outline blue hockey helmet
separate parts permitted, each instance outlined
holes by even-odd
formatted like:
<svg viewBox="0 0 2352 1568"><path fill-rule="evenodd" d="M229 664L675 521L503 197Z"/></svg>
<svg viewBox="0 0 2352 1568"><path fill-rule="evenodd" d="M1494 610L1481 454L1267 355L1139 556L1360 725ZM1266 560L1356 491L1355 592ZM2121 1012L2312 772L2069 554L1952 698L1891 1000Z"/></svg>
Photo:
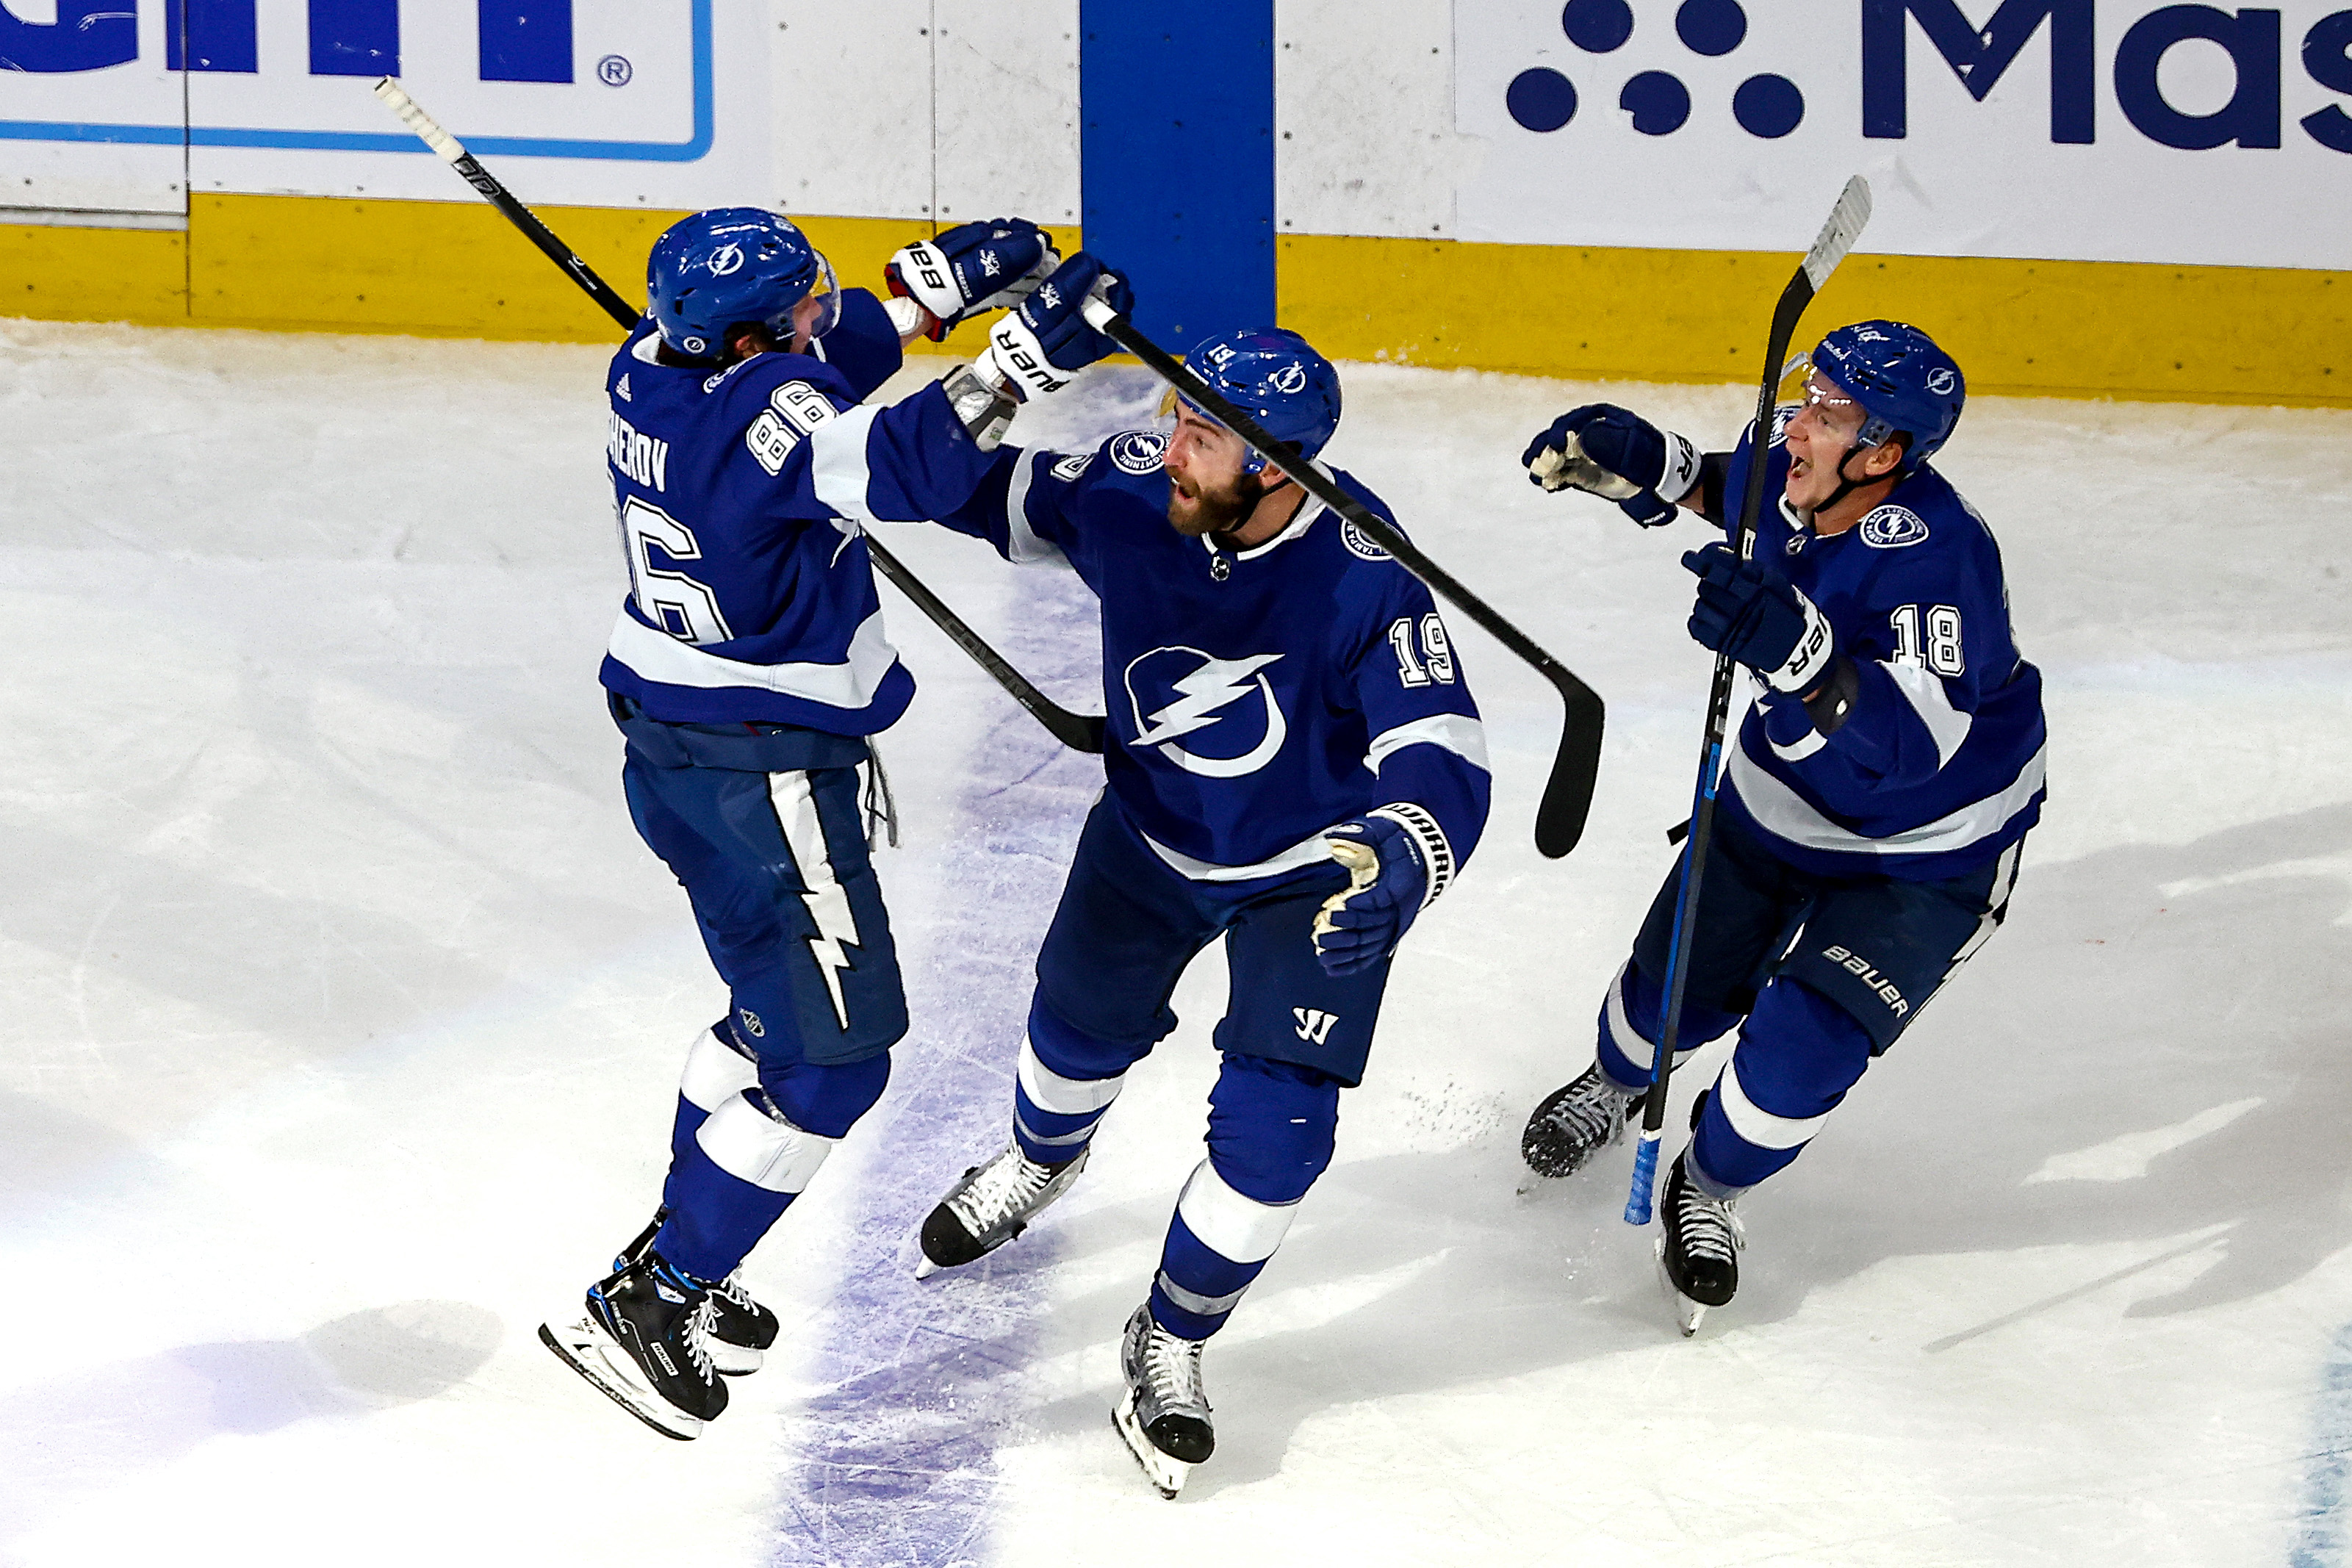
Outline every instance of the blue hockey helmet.
<svg viewBox="0 0 2352 1568"><path fill-rule="evenodd" d="M1185 367L1253 417L1277 439L1292 444L1307 458L1317 456L1334 433L1341 416L1341 392L1336 369L1296 331L1268 327L1231 331L1203 340L1185 356ZM1266 467L1265 456L1252 447L1244 461L1244 472L1257 475Z"/></svg>
<svg viewBox="0 0 2352 1568"><path fill-rule="evenodd" d="M704 359L720 353L731 329L748 322L764 326L788 347L793 336L791 321L795 307L814 294L822 305L812 336L822 335L838 318L840 294L832 267L791 221L771 211L748 206L709 209L681 220L664 232L652 247L647 265L647 291L652 313L667 346L683 354Z"/></svg>
<svg viewBox="0 0 2352 1568"><path fill-rule="evenodd" d="M1965 400L1965 382L1958 364L1923 331L1906 323L1877 319L1840 328L1827 334L1809 357L1811 365L1847 394L1864 412L1858 445L1874 446L1900 433L1910 437L1903 466L1907 469L1926 461L1946 442L1956 426Z"/></svg>

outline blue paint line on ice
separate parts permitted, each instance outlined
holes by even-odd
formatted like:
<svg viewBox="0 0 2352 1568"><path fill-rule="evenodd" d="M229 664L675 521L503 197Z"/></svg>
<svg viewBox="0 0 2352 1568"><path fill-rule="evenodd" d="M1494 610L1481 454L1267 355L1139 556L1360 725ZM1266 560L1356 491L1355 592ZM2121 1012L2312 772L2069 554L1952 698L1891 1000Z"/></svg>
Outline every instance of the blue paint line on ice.
<svg viewBox="0 0 2352 1568"><path fill-rule="evenodd" d="M2303 1504L2296 1526L2296 1542L2289 1558L2291 1568L2345 1568L2347 1475L2352 1473L2352 1325L2347 1325L2336 1335L2323 1373L2314 1426L2315 1448L2306 1460Z"/></svg>
<svg viewBox="0 0 2352 1568"><path fill-rule="evenodd" d="M1041 1268L1054 1257L1050 1224L982 1262L920 1282L912 1278L917 1226L963 1167L995 1152L1009 1139L1013 1068L1034 980L1034 945L1055 900L1078 820L1101 784L1100 764L1061 750L1010 705L983 737L955 800L955 818L932 838L955 848L934 891L943 926L928 943L901 939L902 957L927 946L931 956L908 974L914 1028L897 1052L887 1109L839 1252L842 1274L806 1373L817 1389L786 1431L795 1468L785 1477L772 1563L833 1568L960 1568L986 1561L1000 1488L994 1458L1023 1404L1004 1387L1028 1363L1044 1294ZM1085 688L1095 642L1090 620L1052 584L1021 574L1006 622L1025 628L1005 646L1019 666L1065 693ZM973 910L1033 910L1034 921L970 918Z"/></svg>

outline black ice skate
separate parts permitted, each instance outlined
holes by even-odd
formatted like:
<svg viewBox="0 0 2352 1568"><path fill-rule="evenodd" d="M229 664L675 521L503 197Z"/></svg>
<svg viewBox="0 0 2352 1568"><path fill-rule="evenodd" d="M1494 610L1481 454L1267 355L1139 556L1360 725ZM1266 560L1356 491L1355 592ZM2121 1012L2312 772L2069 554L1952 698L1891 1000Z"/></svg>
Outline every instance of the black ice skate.
<svg viewBox="0 0 2352 1568"><path fill-rule="evenodd" d="M1662 1279L1675 1300L1681 1332L1685 1337L1693 1336L1708 1309L1727 1305L1738 1288L1738 1253L1744 1246L1744 1231L1731 1200L1713 1198L1693 1184L1686 1173L1687 1153L1677 1157L1671 1169L1660 1207L1662 1232L1656 1245Z"/></svg>
<svg viewBox="0 0 2352 1568"><path fill-rule="evenodd" d="M1030 1220L1065 1193L1087 1163L1087 1152L1061 1164L1045 1165L1028 1159L1016 1141L983 1164L970 1168L925 1220L920 1234L921 1258L917 1265L917 1279L925 1278L939 1269L969 1264L1021 1234Z"/></svg>
<svg viewBox="0 0 2352 1568"><path fill-rule="evenodd" d="M1126 1326L1120 1355L1127 1389L1113 1413L1114 1427L1162 1498L1175 1499L1193 1467L1211 1457L1214 1445L1211 1414L1202 1382L1200 1359L1206 1342L1184 1339L1159 1326L1147 1304L1137 1309Z"/></svg>
<svg viewBox="0 0 2352 1568"><path fill-rule="evenodd" d="M678 1440L691 1439L726 1407L729 1394L712 1363L707 1339L714 1289L686 1276L648 1248L638 1258L588 1290L584 1318L560 1332L543 1322L539 1332L543 1343L583 1377L654 1429Z"/></svg>
<svg viewBox="0 0 2352 1568"><path fill-rule="evenodd" d="M761 1369L765 1351L772 1345L780 1331L780 1319L753 1298L742 1281L740 1268L713 1288L708 1347L715 1370L726 1376L747 1375ZM613 1263L616 1274L641 1258L648 1249L665 1222L668 1211L666 1205Z"/></svg>
<svg viewBox="0 0 2352 1568"><path fill-rule="evenodd" d="M1522 1136L1521 1150L1526 1164L1538 1175L1549 1178L1566 1177L1582 1166L1600 1150L1622 1140L1624 1129L1639 1112L1640 1096L1626 1093L1605 1077L1596 1064L1546 1098L1531 1114Z"/></svg>

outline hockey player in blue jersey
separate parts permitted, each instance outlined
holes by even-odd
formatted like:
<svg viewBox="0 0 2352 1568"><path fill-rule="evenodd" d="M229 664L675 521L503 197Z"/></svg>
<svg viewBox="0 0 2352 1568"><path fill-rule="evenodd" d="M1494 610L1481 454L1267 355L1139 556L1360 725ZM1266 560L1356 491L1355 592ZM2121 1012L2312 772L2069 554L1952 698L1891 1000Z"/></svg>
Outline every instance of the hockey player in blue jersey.
<svg viewBox="0 0 2352 1568"><path fill-rule="evenodd" d="M1037 964L1038 981L1018 1055L1010 1143L956 1184L921 1227L922 1272L969 1263L1013 1237L1075 1181L1127 1071L1175 1026L1171 993L1194 955L1223 938L1231 999L1213 1034L1223 1062L1209 1103L1208 1155L1182 1186L1148 1299L1126 1324L1117 1427L1156 1485L1170 1497L1214 1446L1201 1353L1275 1251L1305 1194L1332 1157L1340 1090L1362 1078L1396 942L1454 877L1482 833L1490 792L1482 727L1465 677L1427 590L1383 552L1200 411L1181 404L1172 435L1133 430L1076 455L1003 448L971 505L940 521L987 539L1011 561L1070 568L1099 596L1107 721L1106 791L1090 814ZM1187 356L1191 369L1308 457L1328 441L1341 413L1337 374L1296 333L1266 329L1209 339ZM1336 480L1384 518L1385 507L1346 473Z"/></svg>
<svg viewBox="0 0 2352 1568"><path fill-rule="evenodd" d="M578 1372L658 1431L690 1438L727 1405L722 1375L754 1371L779 1325L741 1287L735 1269L883 1089L908 1016L887 913L868 856L857 773L874 735L903 712L914 686L885 636L862 528L956 512L998 468L992 454L1022 390L1051 391L1111 348L1077 313L1090 293L1124 309L1126 289L1083 254L1061 265L1046 235L1018 219L960 226L892 258L893 300L839 288L826 261L791 222L761 209L730 207L686 218L658 239L648 260L648 315L610 363L608 460L631 582L601 672L626 746L624 785L636 829L683 885L711 961L730 991L729 1014L693 1041L682 1076L661 1213L588 1293L583 1319L541 1338ZM978 360L891 407L861 405L898 367L905 341L1014 302Z"/></svg>
<svg viewBox="0 0 2352 1568"><path fill-rule="evenodd" d="M1929 461L1953 432L1966 395L1960 369L1918 328L1876 320L1832 331L1811 354L1802 393L1764 456L1769 499L1749 563L1718 542L1683 557L1699 581L1690 635L1753 671L1759 693L1729 752L1693 931L1677 1056L1738 1027L1732 1058L1695 1110L1693 1141L1667 1174L1659 1257L1686 1333L1737 1290L1738 1197L1791 1163L1865 1070L2004 920L2021 847L2045 796L2040 673L2015 648L1999 549L1985 522ZM1600 1013L1596 1063L1536 1109L1522 1140L1527 1163L1542 1175L1566 1175L1620 1136L1653 1072L1680 878L1667 876ZM1525 459L1538 484L1602 494L1644 527L1671 521L1678 504L1733 531L1752 450L1711 455L1620 408L1600 404L1571 410L1529 445Z"/></svg>

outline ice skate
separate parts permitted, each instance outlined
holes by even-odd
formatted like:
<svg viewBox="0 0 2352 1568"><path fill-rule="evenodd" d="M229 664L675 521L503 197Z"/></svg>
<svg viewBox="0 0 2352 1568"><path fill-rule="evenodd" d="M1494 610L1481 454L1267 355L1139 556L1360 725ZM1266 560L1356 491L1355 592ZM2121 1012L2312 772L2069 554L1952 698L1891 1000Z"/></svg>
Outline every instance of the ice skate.
<svg viewBox="0 0 2352 1568"><path fill-rule="evenodd" d="M921 1258L916 1270L919 1279L940 1269L971 1263L1018 1236L1039 1212L1061 1196L1086 1164L1087 1152L1066 1163L1048 1166L1028 1159L1016 1141L982 1165L971 1167L927 1217L920 1231Z"/></svg>
<svg viewBox="0 0 2352 1568"><path fill-rule="evenodd" d="M1522 1135L1521 1151L1525 1163L1538 1175L1549 1178L1565 1177L1581 1167L1601 1149L1622 1141L1625 1128L1638 1112L1641 1097L1626 1093L1605 1077L1596 1064L1546 1098L1532 1113Z"/></svg>
<svg viewBox="0 0 2352 1568"><path fill-rule="evenodd" d="M747 1375L761 1369L765 1351L772 1345L780 1331L780 1319L753 1298L742 1281L740 1268L712 1288L708 1346L715 1370L727 1377ZM647 1251L669 1213L666 1205L613 1263L616 1274L638 1259Z"/></svg>
<svg viewBox="0 0 2352 1568"><path fill-rule="evenodd" d="M559 1332L550 1323L540 1326L541 1341L589 1382L654 1429L677 1440L692 1439L726 1407L729 1394L713 1364L708 1341L713 1289L690 1279L649 1249L588 1290L585 1316Z"/></svg>
<svg viewBox="0 0 2352 1568"><path fill-rule="evenodd" d="M1655 1246L1662 1280L1674 1301L1682 1335L1693 1336L1708 1310L1728 1304L1738 1287L1738 1253L1744 1246L1744 1229L1731 1201L1710 1197L1691 1183L1685 1170L1686 1154L1675 1160L1660 1206L1662 1232Z"/></svg>
<svg viewBox="0 0 2352 1568"><path fill-rule="evenodd" d="M1184 1339L1157 1325L1148 1304L1138 1308L1126 1325L1120 1360L1127 1387L1113 1413L1113 1425L1145 1474L1164 1499L1175 1499L1194 1466L1211 1458L1215 1440L1202 1377L1201 1358L1206 1342Z"/></svg>

